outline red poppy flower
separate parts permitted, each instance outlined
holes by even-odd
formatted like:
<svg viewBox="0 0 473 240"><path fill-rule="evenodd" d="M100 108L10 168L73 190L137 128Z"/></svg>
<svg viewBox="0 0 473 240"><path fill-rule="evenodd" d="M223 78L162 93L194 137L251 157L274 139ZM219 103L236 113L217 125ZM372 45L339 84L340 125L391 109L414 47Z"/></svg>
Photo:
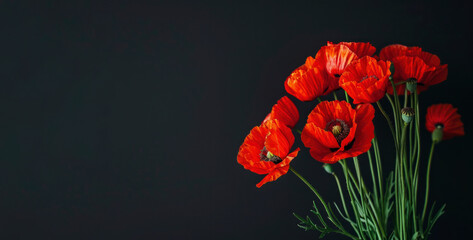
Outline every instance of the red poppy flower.
<svg viewBox="0 0 473 240"><path fill-rule="evenodd" d="M274 120L270 120L259 126L254 127L244 141L239 150L237 158L238 163L242 165L246 169L258 174L266 174L266 176L256 185L258 188L267 182L274 181L284 174L286 174L289 168L289 164L297 155L299 151L299 148L289 154L289 151L293 144L295 139L290 128L286 126L280 121L276 119Z"/></svg>
<svg viewBox="0 0 473 240"><path fill-rule="evenodd" d="M291 73L291 75L286 79L285 84L285 88L287 92L302 101L311 101L321 96L326 94L326 90L328 89L328 84L327 77L321 69L317 67L313 58L309 56L306 60L305 64L301 66Z"/></svg>
<svg viewBox="0 0 473 240"><path fill-rule="evenodd" d="M393 81L396 83L405 81L409 78L417 78L417 89L418 93L427 90L429 86L440 83L446 80L448 73L448 64L441 65L440 60L436 55L422 51L422 49L418 47L409 47L399 44L395 44L383 48L380 52L380 59L392 61L395 71L394 70ZM405 85L403 84L396 87L398 91L398 94L404 94ZM388 92L392 95L392 86L388 86ZM405 58L406 57L414 57L412 58ZM413 58L417 58L420 60L414 59ZM420 63L421 60L423 64Z"/></svg>
<svg viewBox="0 0 473 240"><path fill-rule="evenodd" d="M373 103L381 99L385 95L390 73L391 75L390 68L391 63L380 60L379 62L374 58L366 56L353 62L346 68L340 79L340 85L348 94L354 100L354 104L365 103Z"/></svg>
<svg viewBox="0 0 473 240"><path fill-rule="evenodd" d="M426 123L426 127L429 132L433 132L437 128L441 128L443 131L443 136L442 140L450 139L456 136L464 136L464 127L461 118L460 114L457 113L457 108L455 108L450 104L436 104L431 106L427 108Z"/></svg>
<svg viewBox="0 0 473 240"><path fill-rule="evenodd" d="M271 111L266 117L263 122L263 123L269 120L276 119L277 119L289 127L292 128L295 126L299 119L299 113L296 106L294 104L286 95L276 102L278 103L273 106L273 107Z"/></svg>
<svg viewBox="0 0 473 240"><path fill-rule="evenodd" d="M328 42L327 46L322 47L317 53L315 57L315 61L322 69L328 77L329 87L327 93L339 89L339 78L342 74L347 66L353 61L364 56L374 54L375 48L368 43L343 42L338 44L334 44L330 42Z"/></svg>
<svg viewBox="0 0 473 240"><path fill-rule="evenodd" d="M367 151L371 146L371 141L374 137L374 126L372 122L375 110L370 104L361 104L356 107L356 110L352 108L350 104L344 101L323 101L315 107L309 116L301 135L304 145L309 148L311 156L318 161L331 164L337 162L338 160L357 156Z"/></svg>

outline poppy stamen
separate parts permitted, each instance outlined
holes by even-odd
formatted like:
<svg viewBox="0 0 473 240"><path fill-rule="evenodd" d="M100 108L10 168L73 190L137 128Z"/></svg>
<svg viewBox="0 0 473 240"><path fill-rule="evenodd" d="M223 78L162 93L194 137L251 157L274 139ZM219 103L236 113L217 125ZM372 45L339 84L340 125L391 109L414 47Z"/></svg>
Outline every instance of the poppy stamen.
<svg viewBox="0 0 473 240"><path fill-rule="evenodd" d="M263 161L268 161L272 162L276 164L281 162L282 160L281 158L275 155L266 149L264 146L260 153L260 160Z"/></svg>
<svg viewBox="0 0 473 240"><path fill-rule="evenodd" d="M377 76L373 75L369 76L365 76L359 81L360 83L369 78L373 78L377 80L379 80Z"/></svg>
<svg viewBox="0 0 473 240"><path fill-rule="evenodd" d="M349 126L342 120L340 119L336 119L327 123L326 129L327 131L331 131L334 136L339 144L347 137L350 131L350 130Z"/></svg>

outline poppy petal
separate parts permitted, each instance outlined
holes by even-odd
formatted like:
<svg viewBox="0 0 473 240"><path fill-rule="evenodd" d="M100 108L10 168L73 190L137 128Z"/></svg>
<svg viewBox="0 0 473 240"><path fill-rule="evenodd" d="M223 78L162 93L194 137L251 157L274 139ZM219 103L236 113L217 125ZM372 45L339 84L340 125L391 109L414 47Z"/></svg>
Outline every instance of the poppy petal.
<svg viewBox="0 0 473 240"><path fill-rule="evenodd" d="M355 110L351 108L350 104L344 101L339 101L323 101L317 105L317 107L310 113L308 118L308 122L321 122L316 118L320 118L320 115L324 119L332 119L330 120L338 119L342 120L347 123L350 128L354 118L356 114Z"/></svg>
<svg viewBox="0 0 473 240"><path fill-rule="evenodd" d="M399 44L395 44L383 48L380 53L380 58L384 60L388 60L392 61L395 69L393 79L395 83L405 81L411 77L417 79L417 92L419 93L427 90L429 86L440 83L446 80L448 74L447 65L440 65L440 59L436 55L424 51L419 47L409 47ZM405 91L405 84L397 86L398 94L402 95ZM392 86L388 85L388 91L391 95L393 92ZM423 67L422 64L428 67Z"/></svg>
<svg viewBox="0 0 473 240"><path fill-rule="evenodd" d="M329 88L326 92L326 94L339 88L339 78L345 69L350 63L359 57L345 45L332 45L322 47L317 53L315 57L315 61L327 72L328 80L327 78Z"/></svg>
<svg viewBox="0 0 473 240"><path fill-rule="evenodd" d="M408 49L408 47L400 44L393 44L387 46L380 50L379 57L382 60L391 60L395 58L395 57L404 56L405 56Z"/></svg>
<svg viewBox="0 0 473 240"><path fill-rule="evenodd" d="M293 102L286 96L284 96L274 105L271 111L264 120L263 123L269 120L276 119L277 119L289 127L292 128L295 126L299 119L299 113L297 108Z"/></svg>
<svg viewBox="0 0 473 240"><path fill-rule="evenodd" d="M366 56L371 56L375 53L376 49L376 48L369 43L367 42L341 42L337 44L333 44L332 42L328 42L327 45L327 46L338 45L344 45L346 46L352 51L360 58Z"/></svg>
<svg viewBox="0 0 473 240"><path fill-rule="evenodd" d="M456 136L461 136L465 135L463 123L461 120L461 115L457 113L457 108L455 108L450 104L435 104L427 108L426 121L426 127L429 132L433 132L438 124L441 124L443 127L443 140L447 140L452 138Z"/></svg>
<svg viewBox="0 0 473 240"><path fill-rule="evenodd" d="M308 57L305 64L301 66L291 73L291 75L286 79L285 84L285 88L287 92L302 101L311 101L323 95L328 87L328 83L326 74L316 65L314 60L312 57Z"/></svg>
<svg viewBox="0 0 473 240"><path fill-rule="evenodd" d="M435 70L435 67L431 67L424 63L424 61L418 57L401 56L393 59L392 60L395 70L394 76L393 77L394 83L397 83L408 80L409 78L413 78L417 79L418 87L418 92L425 90L429 85L429 79L425 78L424 75L426 76ZM402 84L396 87L399 95L403 95L405 88L405 84ZM388 84L388 93L392 94L393 90L392 85Z"/></svg>
<svg viewBox="0 0 473 240"><path fill-rule="evenodd" d="M288 153L295 140L295 138L290 128L284 125L281 121L277 120L273 120L265 122L264 126L269 129L269 133L266 137L265 142L264 140L264 145L268 151L277 156L283 159Z"/></svg>
<svg viewBox="0 0 473 240"><path fill-rule="evenodd" d="M243 143L240 148L239 152L237 156L237 162L243 166L246 169L258 174L264 174L268 173L268 169L272 167L271 162L261 161L260 157L261 149L263 149L266 136L268 134L269 130L263 127L256 126L251 130L249 135L245 139Z"/></svg>
<svg viewBox="0 0 473 240"><path fill-rule="evenodd" d="M391 63L380 60L379 62L374 58L367 56L355 61L345 69L345 71L340 78L340 85L348 94L354 100L354 104L365 103L373 103L384 97L388 84L389 77L391 73L389 68L390 68Z"/></svg>
<svg viewBox="0 0 473 240"><path fill-rule="evenodd" d="M371 104L361 104L357 106L357 117L356 122L359 123L359 127L355 136L356 140L353 145L350 149L346 151L349 155L350 154L358 155L367 151L368 151L371 146L371 141L374 137L374 125L372 121L374 117L375 111Z"/></svg>
<svg viewBox="0 0 473 240"><path fill-rule="evenodd" d="M310 148L310 153L312 157L318 161L326 163L334 163L341 159L357 156L362 153L366 152L371 146L371 141L374 136L374 126L372 122L374 115L374 108L369 104L362 104L357 106L356 110L351 108L351 105L344 101L333 101L329 102L325 101L316 106L308 117L308 121L303 130L301 136L303 142L306 147ZM339 126L337 132L335 132L335 126ZM328 132L326 128L332 129Z"/></svg>
<svg viewBox="0 0 473 240"><path fill-rule="evenodd" d="M256 186L259 188L264 184L268 182L274 181L276 180L283 175L286 174L289 169L289 164L297 155L300 150L298 147L296 150L287 155L287 157L280 163L278 167L274 167Z"/></svg>
<svg viewBox="0 0 473 240"><path fill-rule="evenodd" d="M308 123L304 128L301 134L301 137L303 142L305 146L311 148L319 145L324 147L325 148L338 148L340 147L336 139L332 133L324 130L317 126L313 123Z"/></svg>

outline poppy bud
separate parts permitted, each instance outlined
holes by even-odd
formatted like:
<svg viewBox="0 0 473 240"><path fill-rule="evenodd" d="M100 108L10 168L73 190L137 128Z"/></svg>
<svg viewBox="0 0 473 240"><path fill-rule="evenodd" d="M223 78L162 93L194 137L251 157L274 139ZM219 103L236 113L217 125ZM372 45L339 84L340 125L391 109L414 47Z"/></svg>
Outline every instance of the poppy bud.
<svg viewBox="0 0 473 240"><path fill-rule="evenodd" d="M435 143L437 143L441 141L443 137L443 127L440 123L439 126L438 124L432 133L432 141Z"/></svg>
<svg viewBox="0 0 473 240"><path fill-rule="evenodd" d="M402 118L404 122L406 125L412 121L415 114L415 112L413 108L410 107L406 107L401 109Z"/></svg>
<svg viewBox="0 0 473 240"><path fill-rule="evenodd" d="M409 92L414 93L412 92L416 91L417 83L417 79L413 78L408 78L410 79L407 79L406 83L406 87Z"/></svg>
<svg viewBox="0 0 473 240"><path fill-rule="evenodd" d="M332 174L333 172L333 170L331 164L329 164L325 163L324 165L323 163L323 167L327 173Z"/></svg>

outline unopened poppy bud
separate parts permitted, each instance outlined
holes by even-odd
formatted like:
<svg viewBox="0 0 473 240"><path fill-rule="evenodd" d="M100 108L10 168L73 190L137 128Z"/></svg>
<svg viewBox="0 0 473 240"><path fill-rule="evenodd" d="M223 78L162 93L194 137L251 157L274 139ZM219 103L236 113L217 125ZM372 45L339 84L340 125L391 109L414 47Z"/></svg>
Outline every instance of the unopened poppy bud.
<svg viewBox="0 0 473 240"><path fill-rule="evenodd" d="M406 87L409 92L414 93L416 91L417 83L417 79L413 78L408 78L410 79L407 79L406 83Z"/></svg>
<svg viewBox="0 0 473 240"><path fill-rule="evenodd" d="M409 107L406 107L401 109L402 118L405 124L407 124L411 122L412 121L415 114L415 112L413 108Z"/></svg>
<svg viewBox="0 0 473 240"><path fill-rule="evenodd" d="M435 143L437 143L441 141L443 137L443 125L439 124L438 124L432 133L432 141Z"/></svg>
<svg viewBox="0 0 473 240"><path fill-rule="evenodd" d="M323 163L323 167L327 173L332 174L333 172L333 170L331 164L329 164L325 163L324 165Z"/></svg>

